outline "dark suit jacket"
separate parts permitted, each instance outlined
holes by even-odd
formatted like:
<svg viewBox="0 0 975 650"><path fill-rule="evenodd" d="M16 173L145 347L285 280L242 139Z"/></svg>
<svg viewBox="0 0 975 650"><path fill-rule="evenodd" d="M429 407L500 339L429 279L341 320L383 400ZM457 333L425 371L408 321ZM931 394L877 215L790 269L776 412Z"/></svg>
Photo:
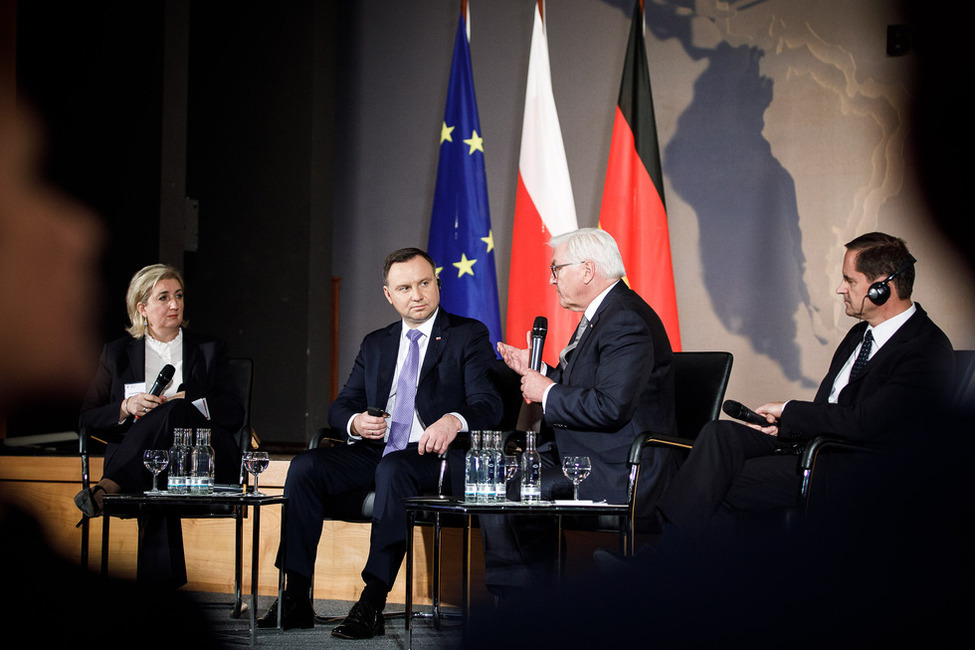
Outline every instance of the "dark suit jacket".
<svg viewBox="0 0 975 650"><path fill-rule="evenodd" d="M585 455L591 458L593 472L580 486L580 498L606 499L612 503L626 502L628 473L626 463L630 447L637 433L649 431L667 434L676 434L673 354L664 326L652 308L636 293L620 281L606 296L570 357L565 369L549 369L549 377L558 383L548 393L543 421L553 428L560 456ZM652 449L641 471L641 501L663 489L677 468L677 457L671 449Z"/></svg>
<svg viewBox="0 0 975 650"><path fill-rule="evenodd" d="M458 412L466 419L471 430L492 429L503 414L501 399L489 375L489 369L496 359L487 328L478 321L450 314L441 308L436 317L418 380L416 407L421 422L427 427L448 412ZM361 345L349 378L330 408L328 417L330 426L337 431L346 432L349 419L369 406L384 407L390 394L396 365L402 321L397 322L367 335Z"/></svg>
<svg viewBox="0 0 975 650"><path fill-rule="evenodd" d="M226 344L221 340L183 329L183 384L188 403L206 397L213 425L231 433L237 432L243 424L244 411L238 389L233 380L226 352ZM143 340L127 336L109 343L103 348L97 372L82 407L80 421L82 427L108 428L117 425L120 405L124 397L125 384L145 381L145 344Z"/></svg>
<svg viewBox="0 0 975 650"><path fill-rule="evenodd" d="M939 407L950 394L953 366L952 345L939 327L933 323L918 304L917 311L871 359L859 376L841 391L836 405L827 402L835 378L863 337L867 322L860 322L851 329L835 353L828 372L812 402L789 401L781 417L779 437L784 440L806 440L821 434L830 434L857 441L896 444L901 434L916 431L923 419L938 413Z"/></svg>

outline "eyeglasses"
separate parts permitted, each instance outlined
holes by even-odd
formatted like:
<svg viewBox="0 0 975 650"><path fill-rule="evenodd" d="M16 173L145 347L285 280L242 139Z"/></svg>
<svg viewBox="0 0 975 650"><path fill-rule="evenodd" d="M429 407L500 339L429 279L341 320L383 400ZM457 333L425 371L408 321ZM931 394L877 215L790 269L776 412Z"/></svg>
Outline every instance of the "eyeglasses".
<svg viewBox="0 0 975 650"><path fill-rule="evenodd" d="M583 261L578 261L555 265L551 265L550 268L552 275L553 280L557 281L557 274L559 270L567 266L581 264L586 263Z"/></svg>

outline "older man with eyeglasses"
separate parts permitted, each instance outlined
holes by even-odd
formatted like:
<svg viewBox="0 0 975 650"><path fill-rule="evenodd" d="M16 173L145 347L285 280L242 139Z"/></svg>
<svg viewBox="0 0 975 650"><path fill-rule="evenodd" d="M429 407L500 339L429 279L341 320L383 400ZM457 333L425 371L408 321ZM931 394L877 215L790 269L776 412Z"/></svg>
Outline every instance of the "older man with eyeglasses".
<svg viewBox="0 0 975 650"><path fill-rule="evenodd" d="M580 498L619 503L627 502L628 474L627 455L636 434L649 430L665 433L676 433L673 354L664 326L652 308L622 280L625 271L616 241L607 232L596 229L581 229L552 238L551 282L564 308L581 314L579 327L562 352L558 366L530 370L529 351L498 343L498 351L508 365L521 375L524 399L543 405L542 438L555 440L542 446L542 498L571 496L571 485L561 472L562 456L589 456L592 467L591 475L580 485ZM550 521L482 517L487 568L486 582L491 591L506 598L549 583L555 547L545 542L554 538ZM678 459L671 449L648 449L641 472L639 503L642 511L648 513L678 468Z"/></svg>

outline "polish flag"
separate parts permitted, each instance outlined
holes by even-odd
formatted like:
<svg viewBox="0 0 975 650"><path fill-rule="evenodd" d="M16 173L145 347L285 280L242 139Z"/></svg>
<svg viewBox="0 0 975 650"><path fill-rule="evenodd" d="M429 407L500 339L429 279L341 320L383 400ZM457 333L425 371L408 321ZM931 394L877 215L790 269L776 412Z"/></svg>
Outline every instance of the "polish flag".
<svg viewBox="0 0 975 650"><path fill-rule="evenodd" d="M506 342L517 347L525 347L535 316L545 316L549 322L543 358L548 365L557 365L559 352L569 341L582 315L560 307L555 289L551 284L551 248L547 245L550 237L578 229L576 213L563 142L552 90L546 32L540 9L536 3L528 71L512 242L506 325Z"/></svg>

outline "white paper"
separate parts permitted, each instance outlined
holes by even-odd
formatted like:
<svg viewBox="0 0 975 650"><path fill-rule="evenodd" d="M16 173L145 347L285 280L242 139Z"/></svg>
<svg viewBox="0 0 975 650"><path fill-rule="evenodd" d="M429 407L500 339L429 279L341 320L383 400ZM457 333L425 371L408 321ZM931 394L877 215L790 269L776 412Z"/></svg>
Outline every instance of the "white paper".
<svg viewBox="0 0 975 650"><path fill-rule="evenodd" d="M201 398L192 402L193 406L195 406L207 420L211 420L210 416L207 403L205 398Z"/></svg>
<svg viewBox="0 0 975 650"><path fill-rule="evenodd" d="M124 384L124 398L126 399L132 396L147 392L146 391L146 382L137 382L139 383Z"/></svg>

